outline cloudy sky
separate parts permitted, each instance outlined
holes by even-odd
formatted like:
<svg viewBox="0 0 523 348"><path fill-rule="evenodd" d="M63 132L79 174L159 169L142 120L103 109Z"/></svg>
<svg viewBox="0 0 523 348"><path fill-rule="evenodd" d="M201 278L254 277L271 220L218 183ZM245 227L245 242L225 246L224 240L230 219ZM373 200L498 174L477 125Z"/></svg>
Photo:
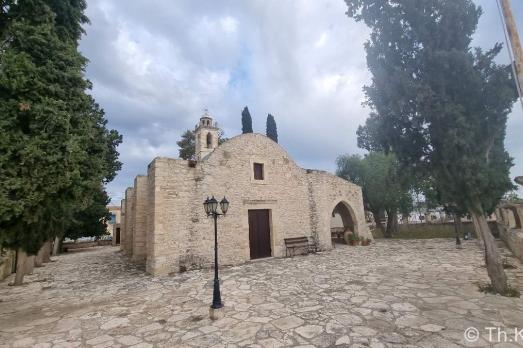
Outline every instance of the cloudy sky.
<svg viewBox="0 0 523 348"><path fill-rule="evenodd" d="M132 185L135 175L146 173L147 164L156 156L178 157L177 142L183 130L194 127L205 107L230 137L241 133L241 110L247 104L251 112L255 132L264 133L267 113L272 113L276 118L280 143L302 167L334 171L336 157L343 153L363 153L357 148L355 130L366 120L369 110L361 106L363 99L362 86L369 81L363 46L369 33L363 24L356 23L345 15L346 6L343 0L329 0L171 1L88 0L87 14L91 20L79 48L90 61L86 74L94 85L92 93L105 110L110 126L123 134L124 140L119 149L123 168L108 190L114 204L118 204L126 187ZM473 44L489 48L496 41L505 42L495 0L476 0L485 9ZM523 175L523 114L521 105L516 104L509 119L506 145L515 161L512 175ZM523 31L523 1L511 1L519 29ZM499 62L509 62L508 56L505 50L499 57Z"/></svg>

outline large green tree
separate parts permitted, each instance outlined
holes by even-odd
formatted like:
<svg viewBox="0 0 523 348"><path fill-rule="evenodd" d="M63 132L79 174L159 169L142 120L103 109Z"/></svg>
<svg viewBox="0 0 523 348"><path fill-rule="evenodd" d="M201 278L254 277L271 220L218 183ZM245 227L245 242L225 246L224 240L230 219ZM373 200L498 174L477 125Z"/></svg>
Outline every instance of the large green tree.
<svg viewBox="0 0 523 348"><path fill-rule="evenodd" d="M85 18L77 15L84 12L85 2L70 1L65 4L59 1L25 0L10 3L2 8L5 21L1 26L0 77L0 182L0 239L2 245L18 250L23 254L35 255L45 242L58 235L63 235L74 214L88 207L102 184L113 179L121 165L116 148L122 138L116 131L107 129L103 111L86 92L92 86L84 77L84 71L87 60L78 52L78 41ZM76 18L76 25L70 20L64 20L63 13L77 13L69 18ZM15 283L22 283L23 275L18 268ZM55 13L52 8L61 6L64 11Z"/></svg>
<svg viewBox="0 0 523 348"><path fill-rule="evenodd" d="M371 30L370 39L366 42L367 64L372 76L371 84L364 88L372 112L367 122L367 129L360 129L359 133L368 139L377 136L372 142L393 150L404 167L409 167L421 175L431 175L443 202L460 202L470 213L477 227L477 233L484 241L487 269L494 291L505 293L508 285L493 237L484 216L512 186L508 176L512 161L504 147L506 120L516 98L515 85L509 65L497 65L493 60L502 48L498 43L491 50L471 49L470 44L482 10L470 0L421 0L411 1L389 0L347 0L348 16L365 23Z"/></svg>
<svg viewBox="0 0 523 348"><path fill-rule="evenodd" d="M343 155L338 157L336 162L337 166L336 174L362 187L362 191L365 209L372 213L377 227L380 229L385 237L390 238L397 230L397 219L398 213L407 214L412 210L412 197L410 190L408 179L400 170L399 164L394 155L377 152L372 152L363 157L356 155ZM387 214L387 224L386 228L382 225L381 218Z"/></svg>
<svg viewBox="0 0 523 348"><path fill-rule="evenodd" d="M111 202L104 188L100 186L97 192L93 196L91 203L82 210L73 214L72 221L67 227L65 231L64 237L75 240L82 237L99 237L107 234L107 226L106 222L109 220L111 215L106 206Z"/></svg>
<svg viewBox="0 0 523 348"><path fill-rule="evenodd" d="M274 118L272 114L268 114L266 122L266 136L268 137L277 143L278 141L278 136L276 123Z"/></svg>
<svg viewBox="0 0 523 348"><path fill-rule="evenodd" d="M241 117L242 123L242 132L243 134L248 133L253 133L252 123L252 119L248 108L246 105L242 111L242 119Z"/></svg>
<svg viewBox="0 0 523 348"><path fill-rule="evenodd" d="M185 160L193 159L195 155L195 131L188 129L182 135L180 140L176 142L179 148L179 157Z"/></svg>

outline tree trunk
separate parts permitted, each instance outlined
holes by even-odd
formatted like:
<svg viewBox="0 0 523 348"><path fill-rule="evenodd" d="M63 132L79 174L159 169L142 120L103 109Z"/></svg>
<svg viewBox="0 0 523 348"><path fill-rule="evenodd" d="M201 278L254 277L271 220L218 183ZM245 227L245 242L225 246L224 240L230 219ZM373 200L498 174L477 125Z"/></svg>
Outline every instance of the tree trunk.
<svg viewBox="0 0 523 348"><path fill-rule="evenodd" d="M485 260L489 277L493 288L496 293L502 294L506 292L508 286L507 284L507 280L497 248L496 242L490 230L481 208L470 211L472 217L475 222L475 226L477 225L478 229L476 233L481 236L484 244Z"/></svg>
<svg viewBox="0 0 523 348"><path fill-rule="evenodd" d="M480 231L480 227L477 219L475 219L471 212L471 214L474 228L474 230L476 235L478 246L483 250L485 246L484 247L483 237Z"/></svg>
<svg viewBox="0 0 523 348"><path fill-rule="evenodd" d="M16 272L15 279L13 285L17 286L23 284L23 280L25 273L27 258L27 254L21 249L19 249L17 253L17 257Z"/></svg>
<svg viewBox="0 0 523 348"><path fill-rule="evenodd" d="M58 256L60 249L61 240L60 237L56 236L54 240L53 250L52 252L52 256Z"/></svg>
<svg viewBox="0 0 523 348"><path fill-rule="evenodd" d="M33 274L35 262L35 255L30 255L32 256L27 256L27 260L25 266L25 274Z"/></svg>
<svg viewBox="0 0 523 348"><path fill-rule="evenodd" d="M397 212L394 212L393 215L393 221L392 230L392 234L395 235L399 232L399 227L398 216Z"/></svg>
<svg viewBox="0 0 523 348"><path fill-rule="evenodd" d="M43 262L46 263L50 262L51 260L50 258L52 250L52 242L51 240L44 242L44 247Z"/></svg>
<svg viewBox="0 0 523 348"><path fill-rule="evenodd" d="M386 230L385 232L385 228L381 222L381 215L379 211L371 211L373 215L376 226L376 228L380 229L381 231L383 236L385 236Z"/></svg>
<svg viewBox="0 0 523 348"><path fill-rule="evenodd" d="M461 223L461 217L457 215L459 214L454 213L454 225L456 241L456 248L460 249L462 248L461 239L460 241Z"/></svg>
<svg viewBox="0 0 523 348"><path fill-rule="evenodd" d="M34 262L34 266L37 267L43 267L43 261L45 250L45 244L43 244L38 252L35 257Z"/></svg>
<svg viewBox="0 0 523 348"><path fill-rule="evenodd" d="M392 238L394 232L397 232L397 215L398 214L387 211L387 223L385 235L386 238Z"/></svg>

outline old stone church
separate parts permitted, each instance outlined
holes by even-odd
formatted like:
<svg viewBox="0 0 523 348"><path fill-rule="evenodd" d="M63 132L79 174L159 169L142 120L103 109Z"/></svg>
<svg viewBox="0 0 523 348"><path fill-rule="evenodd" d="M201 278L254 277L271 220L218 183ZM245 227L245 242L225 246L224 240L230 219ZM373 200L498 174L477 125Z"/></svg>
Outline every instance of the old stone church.
<svg viewBox="0 0 523 348"><path fill-rule="evenodd" d="M155 275L161 275L211 265L213 258L214 234L212 219L206 216L203 205L204 199L213 195L218 199L226 196L230 203L227 215L218 219L219 260L221 265L242 263L255 258L285 256L285 238L307 236L317 243L320 249L326 250L332 248L331 228L337 224L366 237L372 238L366 226L360 187L324 171L300 168L280 145L261 134L241 134L218 146L219 130L209 115L205 112L196 128L196 161L161 157L155 158L148 166L146 175L138 175L134 181L134 186L127 189L121 204L121 249L135 261L145 263L147 271Z"/></svg>

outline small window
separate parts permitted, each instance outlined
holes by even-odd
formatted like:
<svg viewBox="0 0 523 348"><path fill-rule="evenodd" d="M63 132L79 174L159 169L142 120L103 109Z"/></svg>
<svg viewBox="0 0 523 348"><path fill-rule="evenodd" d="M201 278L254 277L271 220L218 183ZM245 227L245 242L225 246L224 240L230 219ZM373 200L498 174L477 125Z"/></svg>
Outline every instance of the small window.
<svg viewBox="0 0 523 348"><path fill-rule="evenodd" d="M254 163L253 165L254 175L254 179L257 180L264 180L264 165L261 163Z"/></svg>

